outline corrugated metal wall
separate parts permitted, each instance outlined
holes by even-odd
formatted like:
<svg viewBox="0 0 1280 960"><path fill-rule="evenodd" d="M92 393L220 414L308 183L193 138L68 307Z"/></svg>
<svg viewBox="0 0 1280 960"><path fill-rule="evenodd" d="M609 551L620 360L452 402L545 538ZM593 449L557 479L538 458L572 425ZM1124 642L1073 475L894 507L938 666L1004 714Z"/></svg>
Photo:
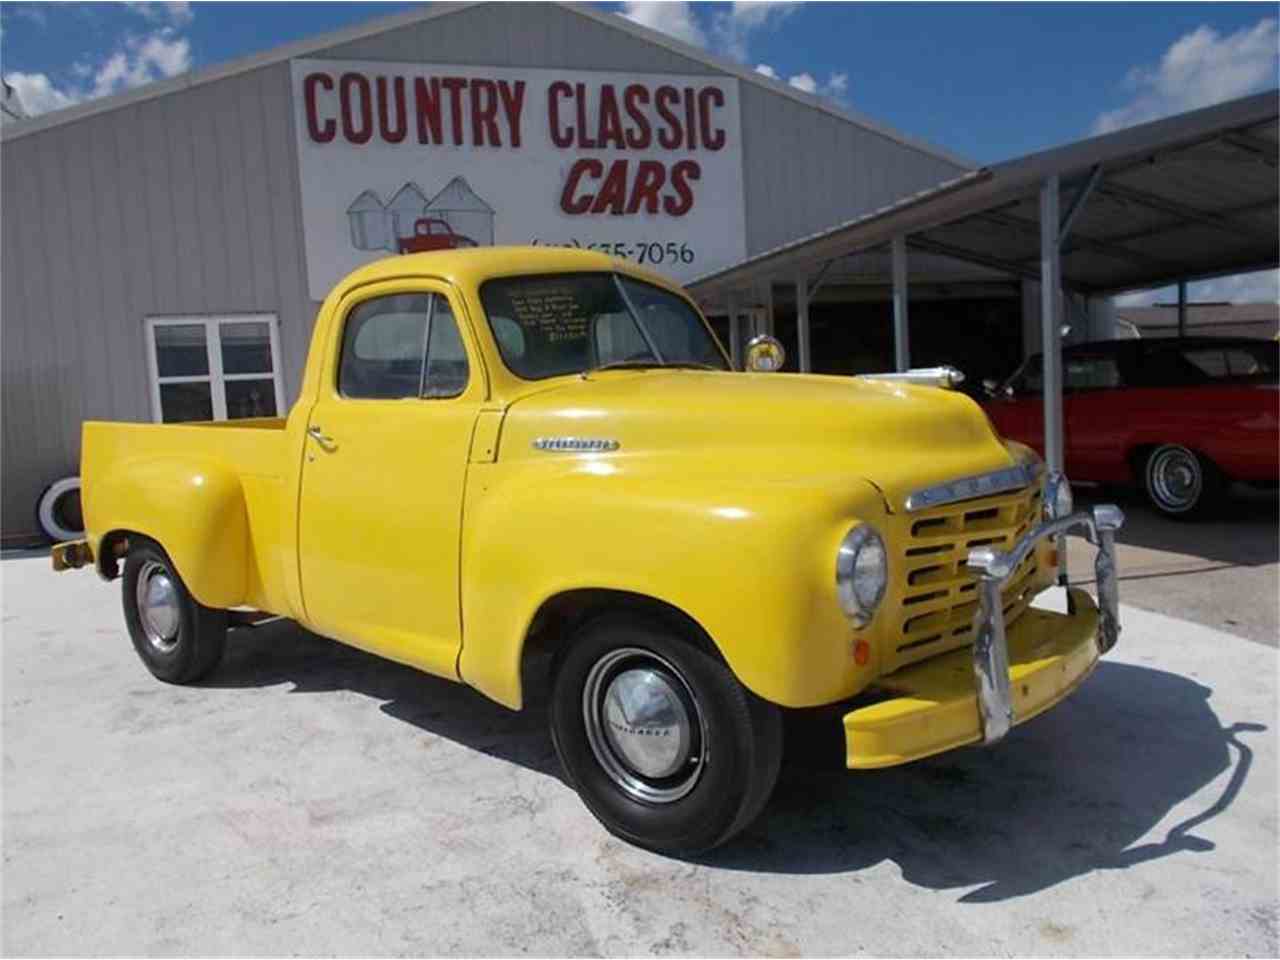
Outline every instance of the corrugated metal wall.
<svg viewBox="0 0 1280 960"><path fill-rule="evenodd" d="M317 304L307 298L288 64L281 63L4 141L0 149L0 257L0 380L3 384L3 497L0 526L6 539L35 532L34 502L45 485L78 469L80 423L85 419L150 420L143 320L154 315L271 312L279 317L287 398L296 394ZM747 82L742 88L748 252L752 254L856 215L955 174L956 164ZM702 74L718 73L707 65L560 7L537 3L474 8L310 54L338 58Z"/></svg>
<svg viewBox="0 0 1280 960"><path fill-rule="evenodd" d="M314 315L305 284L288 66L280 64L3 142L0 152L0 186L2 190L0 380L3 384L3 501L0 522L6 539L35 531L34 504L45 484L78 470L80 424L85 419L151 420L143 324L147 316L263 312L278 314L288 395L296 389Z"/></svg>

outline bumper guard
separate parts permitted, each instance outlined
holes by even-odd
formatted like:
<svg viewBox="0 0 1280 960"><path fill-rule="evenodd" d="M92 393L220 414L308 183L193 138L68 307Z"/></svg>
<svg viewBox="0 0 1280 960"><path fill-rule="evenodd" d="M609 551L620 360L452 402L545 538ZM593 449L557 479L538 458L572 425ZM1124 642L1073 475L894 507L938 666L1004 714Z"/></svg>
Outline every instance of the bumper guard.
<svg viewBox="0 0 1280 960"><path fill-rule="evenodd" d="M983 745L995 744L1007 734L1014 721L1009 680L1009 660L1003 610L1002 591L1012 573L1042 540L1083 527L1088 538L1098 549L1095 565L1099 613L1098 641L1099 653L1107 653L1115 644L1120 633L1114 535L1124 522L1123 512L1115 505L1096 505L1089 511L1079 511L1061 519L1045 522L1028 533L1008 552L985 546L971 550L966 565L978 574L980 602L975 624L973 664Z"/></svg>

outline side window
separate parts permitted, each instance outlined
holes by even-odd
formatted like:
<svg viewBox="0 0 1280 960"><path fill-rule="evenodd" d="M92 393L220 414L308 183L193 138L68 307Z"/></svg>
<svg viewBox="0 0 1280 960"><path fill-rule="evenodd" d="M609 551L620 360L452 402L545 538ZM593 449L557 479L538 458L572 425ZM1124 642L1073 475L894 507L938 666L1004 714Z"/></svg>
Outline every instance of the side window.
<svg viewBox="0 0 1280 960"><path fill-rule="evenodd" d="M1210 376L1202 367L1193 362L1176 343L1161 343L1154 341L1144 348L1141 363L1136 366L1134 375L1139 385L1154 388L1164 388L1190 386L1209 382ZM1216 351L1221 364L1221 351Z"/></svg>
<svg viewBox="0 0 1280 960"><path fill-rule="evenodd" d="M1035 355L1025 362L1020 373L1013 378L1011 385L1016 395L1040 395L1043 390L1043 359L1041 355Z"/></svg>
<svg viewBox="0 0 1280 960"><path fill-rule="evenodd" d="M430 398L441 398L457 396L465 390L469 376L469 366L454 314L446 297L435 295L430 321L425 377L423 383L422 396Z"/></svg>
<svg viewBox="0 0 1280 960"><path fill-rule="evenodd" d="M338 385L341 395L353 398L393 399L418 396L422 381L427 329L431 300L429 294L398 294L371 299L360 304L349 313L344 331Z"/></svg>
<svg viewBox="0 0 1280 960"><path fill-rule="evenodd" d="M1183 354L1187 361L1208 377L1216 379L1227 377L1230 373L1226 352L1221 349L1211 348L1207 349L1186 350Z"/></svg>
<svg viewBox="0 0 1280 960"><path fill-rule="evenodd" d="M1121 382L1117 363L1114 357L1108 356L1068 357L1064 362L1064 374L1063 383L1064 389L1085 390L1114 388L1120 386Z"/></svg>
<svg viewBox="0 0 1280 960"><path fill-rule="evenodd" d="M1184 350L1184 356L1188 362L1211 379L1256 379L1275 372L1275 367L1261 348L1256 350L1234 345L1225 345Z"/></svg>

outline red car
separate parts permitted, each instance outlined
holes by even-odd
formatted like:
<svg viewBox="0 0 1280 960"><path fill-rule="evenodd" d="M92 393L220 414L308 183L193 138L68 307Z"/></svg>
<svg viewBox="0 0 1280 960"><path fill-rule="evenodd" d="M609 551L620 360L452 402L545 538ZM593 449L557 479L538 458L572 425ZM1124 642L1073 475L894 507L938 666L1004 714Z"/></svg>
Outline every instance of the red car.
<svg viewBox="0 0 1280 960"><path fill-rule="evenodd" d="M470 238L454 232L447 221L437 218L420 218L415 221L413 237L403 237L398 240L398 249L401 254L425 252L436 250L454 249L477 246L476 242Z"/></svg>
<svg viewBox="0 0 1280 960"><path fill-rule="evenodd" d="M1183 517L1205 512L1224 493L1230 480L1272 486L1280 479L1280 378L1280 344L1268 340L1200 337L1196 338L1108 341L1074 345L1063 349L1065 472L1072 481L1131 484L1142 486L1155 507L1169 516ZM1042 357L1032 356L1003 384L988 383L985 407L1000 434L1043 451Z"/></svg>

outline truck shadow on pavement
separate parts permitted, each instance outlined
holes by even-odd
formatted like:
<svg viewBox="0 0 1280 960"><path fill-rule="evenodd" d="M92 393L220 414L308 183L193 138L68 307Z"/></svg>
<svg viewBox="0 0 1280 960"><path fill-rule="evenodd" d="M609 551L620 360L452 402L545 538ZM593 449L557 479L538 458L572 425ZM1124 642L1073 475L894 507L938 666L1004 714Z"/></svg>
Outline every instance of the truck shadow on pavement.
<svg viewBox="0 0 1280 960"><path fill-rule="evenodd" d="M725 868L792 873L821 873L862 869L885 859L896 862L908 882L938 890L978 886L960 898L962 902L992 902L1024 896L1092 871L1122 869L1173 854L1209 852L1215 845L1193 831L1229 807L1248 776L1254 755L1242 736L1267 730L1263 724L1244 722L1224 726L1209 705L1211 689L1185 677L1153 668L1104 661L1078 691L1050 712L1015 729L995 749L963 749L898 768L861 772L844 771L841 730L821 723L821 711L789 725L789 756L766 814L731 847L711 854L704 861ZM1153 838L1144 839L1174 808L1189 800L1184 816ZM1230 769L1225 782L1200 796L1202 790Z"/></svg>
<svg viewBox="0 0 1280 960"><path fill-rule="evenodd" d="M907 882L937 890L977 887L960 897L961 902L992 902L1024 896L1096 870L1119 870L1174 854L1202 854L1215 845L1194 831L1230 806L1248 776L1253 756L1246 737L1268 728L1252 721L1223 725L1209 704L1211 689L1186 677L1149 667L1104 661L1080 689L1059 707L1015 730L994 750L964 749L899 768L864 772L845 771L839 714L808 710L788 718L787 755L775 793L761 818L730 844L695 860L716 869L793 874L855 873L886 860L896 862ZM231 632L224 663L204 686L253 688L291 683L296 694L348 690L380 702L382 713L437 737L559 779L561 774L547 730L546 686L541 669L532 671L527 708L514 713L470 690L313 635L286 621L258 628ZM1178 805L1178 821L1146 837Z"/></svg>

